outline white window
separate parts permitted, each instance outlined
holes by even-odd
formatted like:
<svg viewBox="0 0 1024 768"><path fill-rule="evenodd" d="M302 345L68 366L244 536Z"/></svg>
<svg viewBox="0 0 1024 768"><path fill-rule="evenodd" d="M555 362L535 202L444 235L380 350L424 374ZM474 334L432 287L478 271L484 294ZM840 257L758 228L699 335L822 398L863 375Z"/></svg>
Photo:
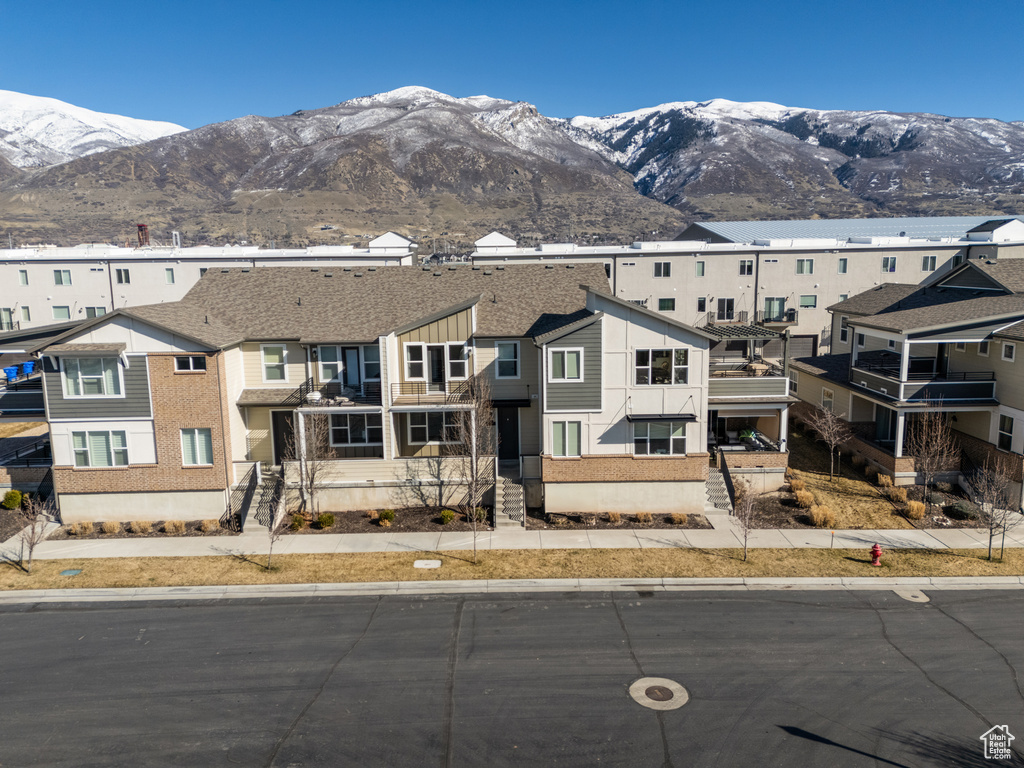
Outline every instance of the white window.
<svg viewBox="0 0 1024 768"><path fill-rule="evenodd" d="M59 306L52 306L52 317L56 320L70 320L70 306L59 305Z"/></svg>
<svg viewBox="0 0 1024 768"><path fill-rule="evenodd" d="M212 437L210 428L194 428L190 429L182 429L181 434L183 465L188 466L213 465Z"/></svg>
<svg viewBox="0 0 1024 768"><path fill-rule="evenodd" d="M180 372L196 371L203 372L207 371L207 360L205 356L175 356L175 371Z"/></svg>
<svg viewBox="0 0 1024 768"><path fill-rule="evenodd" d="M848 316L840 316L840 342L844 344L849 344L849 337Z"/></svg>
<svg viewBox="0 0 1024 768"><path fill-rule="evenodd" d="M671 262L654 262L654 278L667 278L671 276Z"/></svg>
<svg viewBox="0 0 1024 768"><path fill-rule="evenodd" d="M655 349L643 350L637 349L635 353L635 384L640 385L673 385L686 384L688 380L688 349Z"/></svg>
<svg viewBox="0 0 1024 768"><path fill-rule="evenodd" d="M21 320L24 322L31 322L31 317L30 308L27 306L21 306Z"/></svg>
<svg viewBox="0 0 1024 768"><path fill-rule="evenodd" d="M829 411L833 411L834 395L833 390L826 388L822 388L821 399L822 408Z"/></svg>
<svg viewBox="0 0 1024 768"><path fill-rule="evenodd" d="M120 397L123 391L118 358L66 358L61 361L64 372L64 393L66 397Z"/></svg>
<svg viewBox="0 0 1024 768"><path fill-rule="evenodd" d="M379 381L381 372L380 365L380 350L378 345L368 346L362 347L363 361L363 377L364 381Z"/></svg>
<svg viewBox="0 0 1024 768"><path fill-rule="evenodd" d="M14 312L12 308L0 308L0 330L9 331L14 329L14 322L13 320Z"/></svg>
<svg viewBox="0 0 1024 768"><path fill-rule="evenodd" d="M798 391L798 376L797 371L791 369L790 373L789 386L789 391L791 395L796 395Z"/></svg>
<svg viewBox="0 0 1024 768"><path fill-rule="evenodd" d="M796 274L801 275L808 275L813 274L813 265L814 261L812 258L796 259Z"/></svg>
<svg viewBox="0 0 1024 768"><path fill-rule="evenodd" d="M695 276L699 278L705 276L705 261L696 261L695 264Z"/></svg>
<svg viewBox="0 0 1024 768"><path fill-rule="evenodd" d="M686 422L639 422L633 424L634 440L634 455L684 455L686 451Z"/></svg>
<svg viewBox="0 0 1024 768"><path fill-rule="evenodd" d="M72 433L72 439L74 454L75 467L96 467L127 466L129 462L125 431L85 431Z"/></svg>
<svg viewBox="0 0 1024 768"><path fill-rule="evenodd" d="M892 256L888 257L882 257L882 273L894 273L896 270L896 257Z"/></svg>
<svg viewBox="0 0 1024 768"><path fill-rule="evenodd" d="M658 307L659 311L666 312L675 310L675 298L659 298L658 303Z"/></svg>
<svg viewBox="0 0 1024 768"><path fill-rule="evenodd" d="M753 260L745 259L741 259L739 262L739 274L742 276L749 276L753 275Z"/></svg>
<svg viewBox="0 0 1024 768"><path fill-rule="evenodd" d="M1002 348L1002 360L1010 362L1013 362L1015 358L1015 345L1012 343L1003 343Z"/></svg>
<svg viewBox="0 0 1024 768"><path fill-rule="evenodd" d="M263 344L261 348L263 375L263 382L287 382L287 350L285 345Z"/></svg>
<svg viewBox="0 0 1024 768"><path fill-rule="evenodd" d="M424 380L425 376L425 346L421 343L405 343L405 350L406 380Z"/></svg>
<svg viewBox="0 0 1024 768"><path fill-rule="evenodd" d="M977 352L979 356L988 357L989 353L989 342L986 340L978 343L978 348Z"/></svg>
<svg viewBox="0 0 1024 768"><path fill-rule="evenodd" d="M121 284L130 284L130 274L129 269L125 268L119 268L115 270L116 283Z"/></svg>
<svg viewBox="0 0 1024 768"><path fill-rule="evenodd" d="M956 342L954 345L955 351L962 352L966 350L966 342Z"/></svg>
<svg viewBox="0 0 1024 768"><path fill-rule="evenodd" d="M332 414L330 440L332 446L361 445L383 445L382 415L378 412L368 414Z"/></svg>
<svg viewBox="0 0 1024 768"><path fill-rule="evenodd" d="M962 253L958 253L953 257L951 266L954 267L958 266L963 263L965 259L965 255Z"/></svg>
<svg viewBox="0 0 1024 768"><path fill-rule="evenodd" d="M174 268L165 268L165 284L175 284Z"/></svg>
<svg viewBox="0 0 1024 768"><path fill-rule="evenodd" d="M583 382L583 372L582 368L583 354L583 349L562 349L558 350L549 350L548 382Z"/></svg>
<svg viewBox="0 0 1024 768"><path fill-rule="evenodd" d="M936 270L937 257L934 255L926 255L922 257L922 271L928 272L932 272Z"/></svg>
<svg viewBox="0 0 1024 768"><path fill-rule="evenodd" d="M28 286L29 284L28 272L24 269L19 270L19 285L24 286Z"/></svg>
<svg viewBox="0 0 1024 768"><path fill-rule="evenodd" d="M449 411L434 411L430 412L415 412L409 414L409 444L436 444L457 442L456 435L458 424L458 413Z"/></svg>
<svg viewBox="0 0 1024 768"><path fill-rule="evenodd" d="M838 259L838 274L847 274L848 270L848 257L842 257Z"/></svg>
<svg viewBox="0 0 1024 768"><path fill-rule="evenodd" d="M496 346L496 378L519 378L519 342L513 341L497 341Z"/></svg>
<svg viewBox="0 0 1024 768"><path fill-rule="evenodd" d="M552 423L552 455L562 457L579 457L581 453L581 422L575 421L559 421Z"/></svg>
<svg viewBox="0 0 1024 768"><path fill-rule="evenodd" d="M58 269L53 271L54 279L54 285L59 286L72 285L71 274L71 270L62 270Z"/></svg>
<svg viewBox="0 0 1024 768"><path fill-rule="evenodd" d="M817 300L817 295L800 295L800 308L805 309L811 309L816 308Z"/></svg>
<svg viewBox="0 0 1024 768"><path fill-rule="evenodd" d="M102 316L106 313L105 307L85 307L85 313L87 318L94 318Z"/></svg>
<svg viewBox="0 0 1024 768"><path fill-rule="evenodd" d="M1000 415L998 428L999 432L998 437L998 446L1001 450L1008 451L1012 450L1013 429L1014 421L1012 417L1004 415Z"/></svg>
<svg viewBox="0 0 1024 768"><path fill-rule="evenodd" d="M448 343L447 348L449 379L466 379L468 367L467 363L469 352L469 348L467 344L463 343Z"/></svg>
<svg viewBox="0 0 1024 768"><path fill-rule="evenodd" d="M341 354L339 348L333 345L322 345L318 347L318 360L320 381L326 382L339 380L341 375Z"/></svg>

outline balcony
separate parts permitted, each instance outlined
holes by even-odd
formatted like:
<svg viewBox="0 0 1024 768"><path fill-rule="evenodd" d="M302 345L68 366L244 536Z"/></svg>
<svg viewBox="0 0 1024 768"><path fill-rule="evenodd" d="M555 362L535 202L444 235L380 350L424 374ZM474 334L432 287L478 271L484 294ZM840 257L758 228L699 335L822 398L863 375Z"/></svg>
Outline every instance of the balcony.
<svg viewBox="0 0 1024 768"><path fill-rule="evenodd" d="M799 311L791 308L773 312L759 311L755 313L756 317L756 323L766 325L783 325L788 326L797 325L799 321Z"/></svg>
<svg viewBox="0 0 1024 768"><path fill-rule="evenodd" d="M718 359L713 358L710 364L708 388L709 401L718 402L734 399L747 399L785 397L788 393L788 380L779 366L759 358L753 361Z"/></svg>
<svg viewBox="0 0 1024 768"><path fill-rule="evenodd" d="M391 402L393 406L447 405L456 404L466 404L472 401L472 391L467 381L447 381L445 382L400 382L391 384Z"/></svg>
<svg viewBox="0 0 1024 768"><path fill-rule="evenodd" d="M707 312L701 325L708 326L718 324L730 324L734 323L741 324L747 324L749 321L749 313L745 311L722 310L718 311Z"/></svg>
<svg viewBox="0 0 1024 768"><path fill-rule="evenodd" d="M934 370L934 361L930 359L912 360L906 378L901 381L899 364L888 360L874 361L858 359L850 371L850 382L899 402L916 403L941 401L946 402L995 401L995 374L991 371L948 371L944 373Z"/></svg>

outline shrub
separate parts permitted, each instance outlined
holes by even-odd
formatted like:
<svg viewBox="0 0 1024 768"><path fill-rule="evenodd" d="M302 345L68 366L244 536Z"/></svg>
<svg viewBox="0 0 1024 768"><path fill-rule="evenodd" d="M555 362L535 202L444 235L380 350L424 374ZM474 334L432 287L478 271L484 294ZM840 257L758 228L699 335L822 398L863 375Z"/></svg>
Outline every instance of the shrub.
<svg viewBox="0 0 1024 768"><path fill-rule="evenodd" d="M877 485L882 488L893 487L892 478L886 474L878 473L876 479Z"/></svg>
<svg viewBox="0 0 1024 768"><path fill-rule="evenodd" d="M6 492L1 505L8 510L18 509L22 503L22 493L14 488Z"/></svg>
<svg viewBox="0 0 1024 768"><path fill-rule="evenodd" d="M928 503L933 505L940 506L945 503L945 497L938 493L929 493L927 497Z"/></svg>
<svg viewBox="0 0 1024 768"><path fill-rule="evenodd" d="M371 510L366 513L366 517L372 522L376 522L379 517L379 512L375 510Z"/></svg>
<svg viewBox="0 0 1024 768"><path fill-rule="evenodd" d="M148 533L152 531L152 523L148 521L143 521L135 520L128 523L128 529L131 533L140 534Z"/></svg>
<svg viewBox="0 0 1024 768"><path fill-rule="evenodd" d="M795 493L796 502L799 507L804 509L808 509L812 507L815 500L813 494L807 491L799 491Z"/></svg>
<svg viewBox="0 0 1024 768"><path fill-rule="evenodd" d="M477 507L474 511L469 514L470 521L474 520L478 523L482 523L486 522L487 518L487 510L481 507Z"/></svg>
<svg viewBox="0 0 1024 768"><path fill-rule="evenodd" d="M642 523L647 524L652 522L653 520L652 514L649 512L643 511L636 514L635 518L638 523Z"/></svg>
<svg viewBox="0 0 1024 768"><path fill-rule="evenodd" d="M101 531L105 534L116 534L121 532L122 526L120 522L114 521L106 521L101 524Z"/></svg>
<svg viewBox="0 0 1024 768"><path fill-rule="evenodd" d="M621 513L614 511L607 513L608 521L613 524L619 524L621 521Z"/></svg>
<svg viewBox="0 0 1024 768"><path fill-rule="evenodd" d="M906 513L908 518L912 520L920 520L924 518L926 508L924 503L919 501L909 501L907 504Z"/></svg>
<svg viewBox="0 0 1024 768"><path fill-rule="evenodd" d="M800 479L795 478L790 481L790 488L793 493L797 493L806 490L806 482Z"/></svg>
<svg viewBox="0 0 1024 768"><path fill-rule="evenodd" d="M865 477L870 478L874 473L875 475L875 470L873 466L869 463L865 462L863 469Z"/></svg>
<svg viewBox="0 0 1024 768"><path fill-rule="evenodd" d="M291 522L289 526L291 530L296 531L303 529L306 525L306 521L303 515L299 514L293 514L292 517Z"/></svg>
<svg viewBox="0 0 1024 768"><path fill-rule="evenodd" d="M378 515L378 521L381 526L388 527L395 521L395 511L392 509L387 509L379 512Z"/></svg>
<svg viewBox="0 0 1024 768"><path fill-rule="evenodd" d="M379 520L379 525L384 528L391 527L392 521L389 519L382 517Z"/></svg>
<svg viewBox="0 0 1024 768"><path fill-rule="evenodd" d="M734 503L738 504L747 493L749 491L746 483L742 481L736 481L734 484Z"/></svg>
<svg viewBox="0 0 1024 768"><path fill-rule="evenodd" d="M936 489L944 493L948 493L952 492L953 488L952 484L947 482L939 482L935 484Z"/></svg>
<svg viewBox="0 0 1024 768"><path fill-rule="evenodd" d="M978 517L978 511L974 504L965 500L961 500L946 508L946 515L957 520L969 520Z"/></svg>
<svg viewBox="0 0 1024 768"><path fill-rule="evenodd" d="M810 507L809 514L812 524L816 527L822 528L835 526L836 518L835 513L829 508L825 506L815 505Z"/></svg>
<svg viewBox="0 0 1024 768"><path fill-rule="evenodd" d="M199 529L204 533L209 533L218 530L220 527L220 521L215 519L203 519L199 525Z"/></svg>
<svg viewBox="0 0 1024 768"><path fill-rule="evenodd" d="M677 513L671 513L670 518L672 523L676 525L686 525L688 522L688 515L685 513L675 512Z"/></svg>
<svg viewBox="0 0 1024 768"><path fill-rule="evenodd" d="M184 521L178 520L169 520L164 522L163 527L164 532L170 534L181 534L185 532L186 527Z"/></svg>
<svg viewBox="0 0 1024 768"><path fill-rule="evenodd" d="M903 487L890 486L883 489L886 496L892 501L896 503L905 503L907 500L907 489Z"/></svg>
<svg viewBox="0 0 1024 768"><path fill-rule="evenodd" d="M455 518L455 512L450 509L443 509L440 514L441 524L446 525L450 524Z"/></svg>
<svg viewBox="0 0 1024 768"><path fill-rule="evenodd" d="M92 534L93 530L93 522L79 522L71 525L68 530L69 534L79 536L84 536Z"/></svg>
<svg viewBox="0 0 1024 768"><path fill-rule="evenodd" d="M321 513L316 520L316 528L323 529L331 528L335 522L335 516L330 513Z"/></svg>

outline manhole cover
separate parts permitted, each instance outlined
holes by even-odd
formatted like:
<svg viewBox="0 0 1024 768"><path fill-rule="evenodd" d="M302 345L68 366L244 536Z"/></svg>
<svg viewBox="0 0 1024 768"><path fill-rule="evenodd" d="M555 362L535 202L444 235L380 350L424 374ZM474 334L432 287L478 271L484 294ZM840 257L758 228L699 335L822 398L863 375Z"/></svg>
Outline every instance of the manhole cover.
<svg viewBox="0 0 1024 768"><path fill-rule="evenodd" d="M663 678L646 677L635 681L629 686L629 694L638 703L648 708L661 711L673 710L681 707L689 701L689 695L685 688L675 681Z"/></svg>
<svg viewBox="0 0 1024 768"><path fill-rule="evenodd" d="M673 692L668 688L663 686L652 686L646 689L645 694L648 698L661 702L667 701L673 698L674 696Z"/></svg>

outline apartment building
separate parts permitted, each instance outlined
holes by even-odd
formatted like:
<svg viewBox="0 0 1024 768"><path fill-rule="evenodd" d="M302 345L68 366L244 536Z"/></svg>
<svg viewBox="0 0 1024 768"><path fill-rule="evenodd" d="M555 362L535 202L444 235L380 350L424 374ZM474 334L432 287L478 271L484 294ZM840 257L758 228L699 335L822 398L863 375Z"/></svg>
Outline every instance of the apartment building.
<svg viewBox="0 0 1024 768"><path fill-rule="evenodd" d="M41 247L34 248L0 249L0 285L5 286L0 301L0 332L93 318L120 308L180 300L208 270L273 266L345 267L410 265L416 262L415 243L390 232L369 241L366 249L349 246L316 246L303 249L264 249L246 246L204 247L158 247L127 248L105 245L84 245L71 248Z"/></svg>
<svg viewBox="0 0 1024 768"><path fill-rule="evenodd" d="M629 246L543 244L535 248L521 248L511 239L494 232L478 241L472 259L477 264L559 262L602 263L614 295L698 328L723 323L755 324L790 332L794 354L809 356L828 350L832 343L828 305L887 282L920 283L936 279L966 260L1024 257L1024 221L983 217L916 218L794 221L784 222L717 222L694 224L672 241L636 242ZM778 353L778 345L771 345L767 351Z"/></svg>
<svg viewBox="0 0 1024 768"><path fill-rule="evenodd" d="M929 285L884 284L831 306L834 342L832 354L792 361L791 387L802 403L831 410L848 422L856 435L850 447L899 483L914 483L918 478L914 457L909 455L907 436L918 414L935 411L946 415L963 455L946 469L952 480L999 458L1009 469L1016 497L1020 499L1024 445L1024 390L1020 356L1024 353L1024 259L977 260L971 259Z"/></svg>

